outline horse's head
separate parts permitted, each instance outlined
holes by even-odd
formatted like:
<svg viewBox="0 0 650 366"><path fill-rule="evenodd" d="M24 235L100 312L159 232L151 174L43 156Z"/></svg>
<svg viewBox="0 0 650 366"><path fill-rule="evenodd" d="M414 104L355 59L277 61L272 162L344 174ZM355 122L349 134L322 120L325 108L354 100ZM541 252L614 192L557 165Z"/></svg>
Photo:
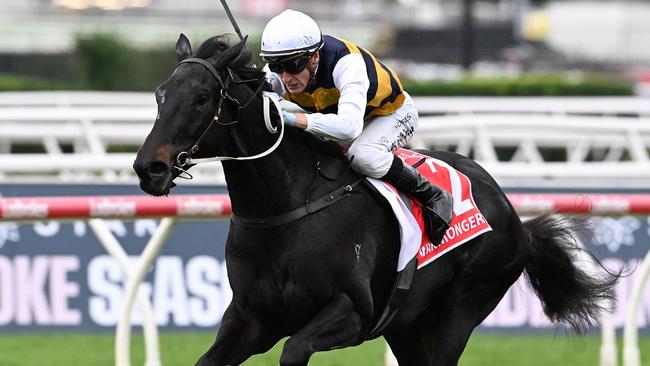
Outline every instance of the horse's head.
<svg viewBox="0 0 650 366"><path fill-rule="evenodd" d="M176 177L189 167L185 162L187 157L199 158L214 154L221 149L231 134L232 128L228 123L239 118L238 104L230 94L232 69L245 65L250 60L250 52L245 46L245 39L233 46L228 45L226 36L213 37L205 41L199 48L195 57L191 57L192 52L189 40L181 33L176 45L176 52L179 63L168 79L157 88L155 95L158 108L158 114L152 129L138 153L133 166L140 180L140 188L150 194L158 196L168 194ZM200 142L209 140L209 144Z"/></svg>

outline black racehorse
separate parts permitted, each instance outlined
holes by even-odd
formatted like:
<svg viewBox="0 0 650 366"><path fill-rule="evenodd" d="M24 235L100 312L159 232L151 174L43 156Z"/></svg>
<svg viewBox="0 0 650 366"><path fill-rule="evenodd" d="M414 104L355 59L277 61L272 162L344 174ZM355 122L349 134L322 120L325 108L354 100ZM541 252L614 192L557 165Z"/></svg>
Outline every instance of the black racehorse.
<svg viewBox="0 0 650 366"><path fill-rule="evenodd" d="M224 315L215 342L198 361L199 365L238 365L252 355L265 352L283 338L289 336L282 351L280 365L306 365L312 353L359 344L377 335L370 333L383 312L394 286L399 248L399 227L389 207L349 168L347 160L334 143L321 141L298 129L286 127L277 149L258 159L222 162L233 209L226 249L226 261L233 298ZM523 223L491 175L470 159L447 151L429 154L448 163L471 179L474 199L493 230L448 253L417 272L397 315L382 332L401 365L456 365L474 328L493 310L509 288L524 271L543 304L545 312L553 321L568 323L579 331L591 325L599 312L601 300L609 299L616 275L605 274L597 279L575 266L576 234L582 227L576 219L547 214ZM281 134L271 132L280 124L264 125L262 89L267 90L263 72L247 65L251 57L244 40L232 46L224 36L208 38L193 56L188 39L182 34L175 47L180 64L156 92L159 114L134 163L143 191L156 196L168 195L175 179L192 165L192 159L220 155L239 157L256 155L274 146Z"/></svg>

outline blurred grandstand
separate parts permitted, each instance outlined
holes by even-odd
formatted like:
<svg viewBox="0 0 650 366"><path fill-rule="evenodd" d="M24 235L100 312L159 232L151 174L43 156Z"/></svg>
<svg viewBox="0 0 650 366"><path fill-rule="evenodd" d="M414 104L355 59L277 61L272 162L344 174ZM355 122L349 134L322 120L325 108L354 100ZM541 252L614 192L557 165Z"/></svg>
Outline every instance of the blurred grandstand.
<svg viewBox="0 0 650 366"><path fill-rule="evenodd" d="M266 20L286 7L306 11L316 18L325 32L351 39L385 58L443 64L457 64L462 62L463 52L471 52L472 61L504 62L528 69L544 69L575 66L584 68L617 64L631 68L639 65L646 68L650 66L650 25L647 20L650 15L650 4L646 1L623 1L467 0L463 1L441 0L334 0L325 2L317 0L237 0L230 4L244 32L254 36L259 34ZM0 65L0 72L20 71L20 62L10 63L9 55L32 53L59 54L73 49L78 34L114 33L141 47L152 47L162 44L170 45L181 30L201 40L211 35L232 31L230 25L217 1L191 0L180 2L172 0L25 0L18 2L0 1L0 28L3 32L0 48L4 61ZM463 47L471 47L471 51L463 51Z"/></svg>

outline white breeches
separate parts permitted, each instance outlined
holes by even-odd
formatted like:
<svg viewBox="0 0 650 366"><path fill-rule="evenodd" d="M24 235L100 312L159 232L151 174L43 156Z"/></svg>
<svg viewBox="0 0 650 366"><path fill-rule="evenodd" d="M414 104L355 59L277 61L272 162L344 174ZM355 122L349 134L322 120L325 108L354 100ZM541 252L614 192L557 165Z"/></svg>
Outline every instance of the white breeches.
<svg viewBox="0 0 650 366"><path fill-rule="evenodd" d="M388 172L393 160L393 151L406 145L411 139L418 124L418 113L411 97L405 93L406 98L402 106L391 115L375 117L367 121L362 132L351 144L347 153L348 158L352 160L352 168L357 172L363 175L375 178L381 178Z"/></svg>

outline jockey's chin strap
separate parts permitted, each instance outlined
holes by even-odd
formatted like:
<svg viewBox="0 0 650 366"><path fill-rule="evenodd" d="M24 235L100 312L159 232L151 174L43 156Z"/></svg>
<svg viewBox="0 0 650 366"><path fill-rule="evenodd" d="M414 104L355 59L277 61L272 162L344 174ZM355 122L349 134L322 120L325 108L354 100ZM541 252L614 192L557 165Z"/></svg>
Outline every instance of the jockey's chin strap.
<svg viewBox="0 0 650 366"><path fill-rule="evenodd" d="M184 150L178 154L173 168L181 171L180 178L189 179L192 177L184 168L184 166L217 161L234 160L252 160L261 158L266 156L273 152L280 144L283 138L284 132L284 121L278 101L265 92L263 92L263 98L265 126L270 133L274 134L279 131L272 123L270 119L270 103L272 103L279 113L280 133L277 140L270 148L263 152L252 156L238 157L217 156L213 157L195 159L191 157L199 151L199 145L210 130L214 124L225 127L234 126L239 122L239 113L237 119L229 122L224 122L220 121L220 115L224 101L227 100L237 106L239 112L244 109L259 95L265 83L262 81L250 99L242 105L240 102L229 94L230 83L241 84L257 81L256 79L242 80L237 80L235 75L230 67L228 70L229 74L224 83L220 75L212 64L205 60L200 58L188 58L181 61L177 67L184 63L194 63L199 64L209 71L215 79L219 85L221 97L217 106L217 109L212 121L195 142L189 152Z"/></svg>

